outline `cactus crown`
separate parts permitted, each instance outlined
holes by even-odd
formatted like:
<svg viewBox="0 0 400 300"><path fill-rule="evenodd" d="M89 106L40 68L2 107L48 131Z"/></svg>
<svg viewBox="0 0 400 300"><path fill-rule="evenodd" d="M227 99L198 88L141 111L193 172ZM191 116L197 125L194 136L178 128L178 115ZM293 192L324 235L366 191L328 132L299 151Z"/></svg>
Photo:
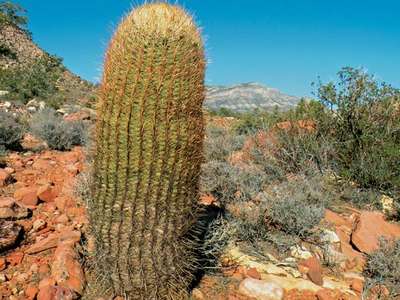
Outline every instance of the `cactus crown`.
<svg viewBox="0 0 400 300"><path fill-rule="evenodd" d="M165 36L169 39L178 38L184 35L188 37L197 44L201 45L202 41L200 33L193 20L183 9L178 6L165 3L154 3L143 5L132 11L130 15L127 16L125 26L128 30L132 30L133 27L140 33L146 33L144 34L154 33L160 36Z"/></svg>

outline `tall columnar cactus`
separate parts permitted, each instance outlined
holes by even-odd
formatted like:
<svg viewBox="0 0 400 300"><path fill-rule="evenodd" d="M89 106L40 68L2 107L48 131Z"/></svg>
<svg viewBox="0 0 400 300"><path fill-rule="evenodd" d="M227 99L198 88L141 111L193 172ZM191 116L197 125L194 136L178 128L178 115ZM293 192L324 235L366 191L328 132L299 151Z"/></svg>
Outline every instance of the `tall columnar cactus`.
<svg viewBox="0 0 400 300"><path fill-rule="evenodd" d="M180 7L163 3L152 3L135 8L120 24L109 46L106 56L99 100L94 175L93 202L90 208L92 229L96 238L97 272L108 276L115 294L126 295L130 299L183 299L192 278L192 269L194 261L193 244L190 233L196 219L200 165L202 161L203 125L202 105L204 98L204 79L205 59L200 33L190 17Z"/></svg>

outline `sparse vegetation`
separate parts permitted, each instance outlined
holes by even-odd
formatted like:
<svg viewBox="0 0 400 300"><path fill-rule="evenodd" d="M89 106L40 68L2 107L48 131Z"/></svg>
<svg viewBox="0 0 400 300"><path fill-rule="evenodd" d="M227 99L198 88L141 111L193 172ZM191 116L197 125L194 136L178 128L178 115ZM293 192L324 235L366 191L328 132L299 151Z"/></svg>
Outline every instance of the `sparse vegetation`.
<svg viewBox="0 0 400 300"><path fill-rule="evenodd" d="M398 295L400 292L400 240L395 241L391 241L382 239L380 244L380 248L376 251L369 255L364 274L370 278L370 285L383 284L390 289L392 295Z"/></svg>
<svg viewBox="0 0 400 300"><path fill-rule="evenodd" d="M30 125L31 132L36 136L44 140L51 149L60 150L70 150L74 146L86 144L88 128L86 124L81 121L67 122L53 110L49 109L42 110L34 115L31 120Z"/></svg>
<svg viewBox="0 0 400 300"><path fill-rule="evenodd" d="M27 66L21 66L14 68L4 69L0 70L0 89L10 92L7 96L9 100L19 101L24 104L33 99L42 100L46 102L50 107L57 108L65 101L57 85L58 80L60 79L64 70L60 59L56 57L48 55L44 55L43 57L35 60L35 62Z"/></svg>
<svg viewBox="0 0 400 300"><path fill-rule="evenodd" d="M10 113L5 112L0 110L0 153L4 153L7 150L15 150L20 147L20 143L22 139L25 132L25 128L22 124L18 122L17 118Z"/></svg>

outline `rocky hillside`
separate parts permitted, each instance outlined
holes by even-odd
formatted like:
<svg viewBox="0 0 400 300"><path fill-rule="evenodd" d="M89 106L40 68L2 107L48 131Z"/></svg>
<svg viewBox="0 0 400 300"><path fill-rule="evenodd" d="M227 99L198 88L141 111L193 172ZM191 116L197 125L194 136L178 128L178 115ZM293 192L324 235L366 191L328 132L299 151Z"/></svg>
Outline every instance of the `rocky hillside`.
<svg viewBox="0 0 400 300"><path fill-rule="evenodd" d="M49 54L35 43L30 35L24 30L12 25L7 25L3 26L0 26L0 69L15 69L28 67L44 56L48 56ZM58 78L57 83L60 91L66 92L69 98L79 100L90 97L94 90L94 86L89 82L72 73L61 64L62 71L62 75Z"/></svg>
<svg viewBox="0 0 400 300"><path fill-rule="evenodd" d="M246 83L228 87L218 86L209 87L207 94L206 107L213 110L217 110L224 108L237 112L242 112L251 111L255 109L272 110L275 106L282 110L287 110L294 106L299 102L300 98L294 96L290 96L283 93L276 89L267 87L257 83Z"/></svg>

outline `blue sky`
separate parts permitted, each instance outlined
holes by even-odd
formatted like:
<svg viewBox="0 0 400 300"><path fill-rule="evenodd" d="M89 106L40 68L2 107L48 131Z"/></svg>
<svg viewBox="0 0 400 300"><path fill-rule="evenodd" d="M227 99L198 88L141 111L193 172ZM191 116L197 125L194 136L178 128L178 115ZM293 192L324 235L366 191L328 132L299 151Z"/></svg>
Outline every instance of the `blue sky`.
<svg viewBox="0 0 400 300"><path fill-rule="evenodd" d="M177 0L192 13L203 30L206 41L206 51L209 62L206 80L207 84L226 85L247 82L259 82L271 87L277 88L287 93L300 96L311 95L312 90L311 82L316 81L319 75L325 81L334 79L337 71L344 66L364 67L379 78L400 88L400 0L230 0ZM99 80L105 48L116 26L122 17L135 4L142 1L106 0L34 0L20 0L19 3L27 9L30 20L29 28L33 33L34 40L50 53L63 57L67 67L84 78L93 81Z"/></svg>

